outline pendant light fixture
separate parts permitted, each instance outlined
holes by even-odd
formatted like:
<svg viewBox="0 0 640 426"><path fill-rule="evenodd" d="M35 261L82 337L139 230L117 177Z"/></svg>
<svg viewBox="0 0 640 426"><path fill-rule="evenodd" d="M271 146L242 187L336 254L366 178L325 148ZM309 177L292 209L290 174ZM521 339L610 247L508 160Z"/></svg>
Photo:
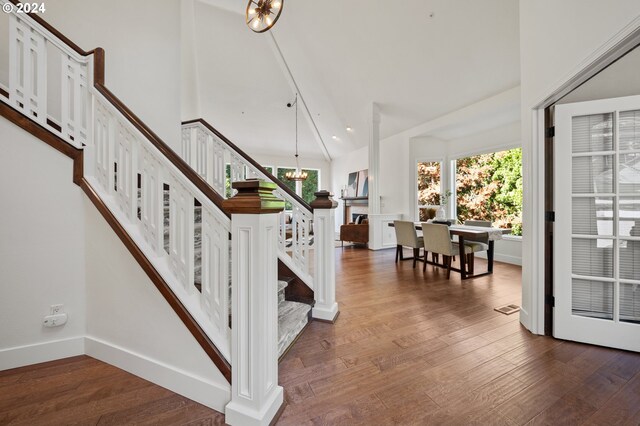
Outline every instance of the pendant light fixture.
<svg viewBox="0 0 640 426"><path fill-rule="evenodd" d="M253 32L262 33L267 31L275 25L282 12L284 0L249 0L246 10L246 23Z"/></svg>
<svg viewBox="0 0 640 426"><path fill-rule="evenodd" d="M285 174L285 179L292 181L302 181L306 180L308 176L307 172L300 169L298 157L298 115L297 92L295 99L293 103L288 103L287 107L295 106L295 155L296 167L295 171L290 171Z"/></svg>

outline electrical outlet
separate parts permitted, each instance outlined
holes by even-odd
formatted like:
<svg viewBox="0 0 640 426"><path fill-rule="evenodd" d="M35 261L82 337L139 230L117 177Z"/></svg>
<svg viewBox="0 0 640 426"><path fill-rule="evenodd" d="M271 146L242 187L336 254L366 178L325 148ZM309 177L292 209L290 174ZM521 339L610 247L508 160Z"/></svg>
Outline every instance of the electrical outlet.
<svg viewBox="0 0 640 426"><path fill-rule="evenodd" d="M62 313L63 308L63 304L56 304L54 305L50 305L50 315L56 315Z"/></svg>

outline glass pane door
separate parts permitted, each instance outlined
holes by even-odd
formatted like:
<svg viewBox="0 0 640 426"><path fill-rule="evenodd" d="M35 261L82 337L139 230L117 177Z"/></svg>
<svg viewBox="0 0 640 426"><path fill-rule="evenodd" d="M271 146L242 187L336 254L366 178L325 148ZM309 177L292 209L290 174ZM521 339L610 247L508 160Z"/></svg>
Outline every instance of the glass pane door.
<svg viewBox="0 0 640 426"><path fill-rule="evenodd" d="M556 108L555 172L556 179L554 193L556 220L554 227L554 293L556 300L554 311L554 335L561 338L640 351L640 248L640 96L562 105Z"/></svg>

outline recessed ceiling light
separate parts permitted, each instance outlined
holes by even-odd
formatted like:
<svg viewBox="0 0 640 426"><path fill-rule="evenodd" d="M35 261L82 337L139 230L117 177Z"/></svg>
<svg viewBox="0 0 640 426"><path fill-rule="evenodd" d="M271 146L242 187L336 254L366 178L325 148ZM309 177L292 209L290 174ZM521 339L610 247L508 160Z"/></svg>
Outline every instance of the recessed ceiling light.
<svg viewBox="0 0 640 426"><path fill-rule="evenodd" d="M333 135L332 138L334 140L338 140L339 138L335 135Z"/></svg>
<svg viewBox="0 0 640 426"><path fill-rule="evenodd" d="M350 132L353 131L353 128L349 126L348 127L347 125L346 130Z"/></svg>

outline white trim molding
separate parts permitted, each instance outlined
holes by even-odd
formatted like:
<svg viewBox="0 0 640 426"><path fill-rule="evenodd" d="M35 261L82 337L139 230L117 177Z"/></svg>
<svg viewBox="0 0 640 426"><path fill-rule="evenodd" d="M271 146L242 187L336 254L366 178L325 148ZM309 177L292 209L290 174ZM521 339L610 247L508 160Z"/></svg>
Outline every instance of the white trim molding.
<svg viewBox="0 0 640 426"><path fill-rule="evenodd" d="M94 337L85 337L84 342L85 351L87 355L112 365L172 391L220 412L224 412L224 408L230 399L230 385L222 388L219 384L202 377L198 377L154 359Z"/></svg>
<svg viewBox="0 0 640 426"><path fill-rule="evenodd" d="M10 369L76 356L85 354L85 342L84 337L73 337L69 338L3 349L0 350L0 371Z"/></svg>

